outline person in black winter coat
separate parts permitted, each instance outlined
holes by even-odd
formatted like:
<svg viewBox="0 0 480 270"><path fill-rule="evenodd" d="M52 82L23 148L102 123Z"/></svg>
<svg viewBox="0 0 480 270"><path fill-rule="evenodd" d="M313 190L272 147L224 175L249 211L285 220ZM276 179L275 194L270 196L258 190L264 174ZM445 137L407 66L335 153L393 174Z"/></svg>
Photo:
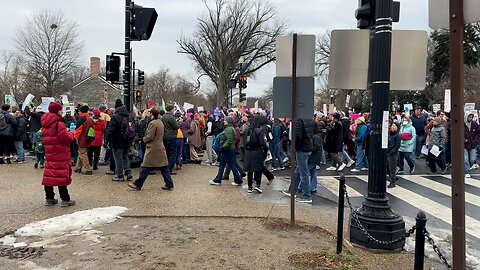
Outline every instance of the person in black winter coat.
<svg viewBox="0 0 480 270"><path fill-rule="evenodd" d="M331 167L327 168L328 171L332 171L336 170L340 172L345 168L347 164L343 163L340 157L339 158L339 153L343 152L343 129L342 125L339 121L341 116L337 113L333 113L335 114L329 115L331 123L327 128L326 144L325 142L326 150L330 155L333 163Z"/></svg>
<svg viewBox="0 0 480 270"><path fill-rule="evenodd" d="M23 115L22 111L18 109L16 109L14 113L14 115L17 121L18 125L17 130L16 128L14 142L17 154L17 158L15 162L18 163L23 163L25 162L25 158L24 141L26 141L28 133L27 128L28 123L24 116Z"/></svg>
<svg viewBox="0 0 480 270"><path fill-rule="evenodd" d="M4 155L0 163L4 163L11 164L11 156L15 151L14 136L15 138L15 131L18 125L16 120L12 114L11 116L11 107L7 104L3 104L0 110L0 156Z"/></svg>
<svg viewBox="0 0 480 270"><path fill-rule="evenodd" d="M388 172L390 179L390 183L387 188L391 188L395 187L395 183L397 180L396 171L397 173L397 165L399 152L398 151L400 147L401 141L400 136L398 132L398 125L392 122L389 129L388 148L387 152L388 166Z"/></svg>
<svg viewBox="0 0 480 270"><path fill-rule="evenodd" d="M323 150L322 146L323 142L323 136L320 124L315 123L313 139L313 149L311 154L308 160L308 169L310 176L310 183L311 193L317 193L317 171L316 167L322 165L322 154ZM302 190L301 183L298 189Z"/></svg>

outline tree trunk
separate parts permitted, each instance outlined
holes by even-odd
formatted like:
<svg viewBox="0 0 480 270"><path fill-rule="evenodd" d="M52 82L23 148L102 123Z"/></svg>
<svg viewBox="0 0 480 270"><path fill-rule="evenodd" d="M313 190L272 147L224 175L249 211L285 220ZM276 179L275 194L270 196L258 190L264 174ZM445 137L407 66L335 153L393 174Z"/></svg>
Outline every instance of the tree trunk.
<svg viewBox="0 0 480 270"><path fill-rule="evenodd" d="M227 77L223 75L220 75L217 85L217 105L219 106L223 106L225 105L225 101L227 90Z"/></svg>

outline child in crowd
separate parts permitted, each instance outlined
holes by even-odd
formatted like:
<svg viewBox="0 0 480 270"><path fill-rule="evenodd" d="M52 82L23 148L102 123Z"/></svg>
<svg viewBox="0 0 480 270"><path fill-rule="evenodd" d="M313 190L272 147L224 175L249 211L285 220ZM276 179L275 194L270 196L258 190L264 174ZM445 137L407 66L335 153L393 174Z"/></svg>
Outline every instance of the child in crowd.
<svg viewBox="0 0 480 270"><path fill-rule="evenodd" d="M37 132L37 136L34 142L35 154L35 159L34 168L38 168L39 163L40 164L40 168L44 168L45 160L45 150L42 141L42 131L41 129Z"/></svg>

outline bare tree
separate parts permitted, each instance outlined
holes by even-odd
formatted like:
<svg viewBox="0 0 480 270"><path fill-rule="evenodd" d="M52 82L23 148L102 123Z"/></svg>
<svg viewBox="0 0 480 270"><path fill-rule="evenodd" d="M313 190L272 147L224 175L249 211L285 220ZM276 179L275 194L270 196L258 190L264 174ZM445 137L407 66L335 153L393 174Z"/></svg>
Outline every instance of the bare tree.
<svg viewBox="0 0 480 270"><path fill-rule="evenodd" d="M318 36L317 38L317 42L315 50L315 75L318 76L322 76L328 74L328 72L330 61L330 51L331 35L331 31L328 31L323 34Z"/></svg>
<svg viewBox="0 0 480 270"><path fill-rule="evenodd" d="M78 66L78 61L83 52L83 42L79 41L78 25L73 21L67 19L63 13L58 11L42 10L26 20L24 26L17 30L14 40L18 53L21 57L26 69L31 70L41 81L41 85L47 95L52 96L56 96L56 87L60 85L66 78L68 73L74 68Z"/></svg>
<svg viewBox="0 0 480 270"><path fill-rule="evenodd" d="M269 2L262 0L231 1L225 0L216 0L213 6L208 5L206 0L203 1L208 11L202 18L198 18L198 24L193 38L182 37L178 42L180 48L179 52L189 55L191 59L195 61L197 70L207 75L216 86L217 104L223 104L228 91L228 80L232 78L237 71L238 61L242 56L245 60L240 73L251 74L275 60L275 44L276 38L284 33L286 25L276 19L276 12Z"/></svg>

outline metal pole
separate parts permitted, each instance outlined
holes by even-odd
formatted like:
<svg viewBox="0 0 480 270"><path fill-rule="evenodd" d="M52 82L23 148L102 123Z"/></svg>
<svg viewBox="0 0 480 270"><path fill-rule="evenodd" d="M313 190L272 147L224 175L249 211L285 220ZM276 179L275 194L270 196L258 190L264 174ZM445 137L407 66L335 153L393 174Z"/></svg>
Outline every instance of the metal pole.
<svg viewBox="0 0 480 270"><path fill-rule="evenodd" d="M291 136L291 178L290 189L291 195L290 199L291 211L291 220L290 218L291 225L295 225L295 191L296 193L295 178L296 164L295 135L296 113L296 97L297 87L296 83L297 55L297 35L295 32L293 35L292 58L292 72L291 89L292 87L291 96L291 112L292 112L290 124Z"/></svg>
<svg viewBox="0 0 480 270"><path fill-rule="evenodd" d="M425 213L423 211L419 211L417 214L416 221L416 228L415 245L414 266L414 270L423 270L424 268L425 245L425 238L424 231L426 224L427 221Z"/></svg>
<svg viewBox="0 0 480 270"><path fill-rule="evenodd" d="M369 136L369 160L368 193L362 206L357 212L358 217L363 227L367 229L372 236L379 240L386 241L391 241L400 238L405 232L405 224L402 217L397 213L392 211L386 192L386 185L387 149L382 149L382 134L383 112L389 110L390 77L391 67L392 16L392 12L393 0L377 0L375 3L376 7L374 36L371 44L369 66L369 80L371 80L372 100L372 105L371 122L372 130ZM403 247L404 241L389 245L381 245L368 239L354 218L351 218L350 225L350 238L351 242L370 248L395 250Z"/></svg>
<svg viewBox="0 0 480 270"><path fill-rule="evenodd" d="M336 252L337 254L341 254L343 247L343 236L344 210L345 188L345 177L343 174L340 178L339 183L339 193L338 210L337 231L337 247Z"/></svg>
<svg viewBox="0 0 480 270"><path fill-rule="evenodd" d="M466 269L466 265L465 254L466 250L465 235L465 196L464 153L464 62L463 40L464 28L463 0L450 0L450 52L451 98L452 105L451 116L451 130L456 132L451 132L452 150L452 160L456 161L452 163L452 241L453 269Z"/></svg>
<svg viewBox="0 0 480 270"><path fill-rule="evenodd" d="M124 81L124 104L128 110L132 111L131 104L131 59L130 34L130 26L131 16L132 0L126 0L125 13L125 65L124 74L125 72Z"/></svg>

